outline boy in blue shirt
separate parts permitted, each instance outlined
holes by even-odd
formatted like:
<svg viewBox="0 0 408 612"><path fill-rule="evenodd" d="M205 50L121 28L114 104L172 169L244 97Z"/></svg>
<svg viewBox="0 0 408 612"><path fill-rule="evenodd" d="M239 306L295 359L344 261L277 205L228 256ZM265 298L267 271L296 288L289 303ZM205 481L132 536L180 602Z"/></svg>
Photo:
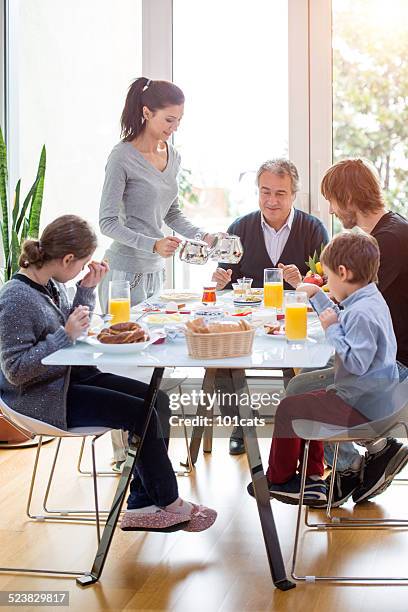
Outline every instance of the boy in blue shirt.
<svg viewBox="0 0 408 612"><path fill-rule="evenodd" d="M300 490L300 475L297 470L303 456L304 441L297 437L292 428L292 420L304 418L349 427L384 417L392 411L391 394L398 382L398 370L396 364L397 347L390 313L387 305L376 285L380 256L377 242L373 237L361 232L346 232L336 236L325 248L320 258L327 276L330 292L339 304L340 308L317 286L309 284L300 284L296 290L306 292L319 317L327 339L335 347L334 385L325 389L285 398L277 409L267 475L270 496L286 503L298 503ZM323 505L327 504L326 487L323 479L324 467L323 443L312 440L310 444L304 502L308 505Z"/></svg>

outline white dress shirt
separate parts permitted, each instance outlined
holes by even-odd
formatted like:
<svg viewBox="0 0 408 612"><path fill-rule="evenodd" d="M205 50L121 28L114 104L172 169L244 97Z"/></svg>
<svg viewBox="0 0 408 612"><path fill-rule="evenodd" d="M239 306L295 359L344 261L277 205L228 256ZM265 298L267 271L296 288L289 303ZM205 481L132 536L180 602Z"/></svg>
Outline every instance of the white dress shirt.
<svg viewBox="0 0 408 612"><path fill-rule="evenodd" d="M274 265L278 263L287 241L291 230L295 211L292 205L291 211L284 225L277 231L270 226L266 221L262 213L261 216L261 223L266 249L271 260Z"/></svg>

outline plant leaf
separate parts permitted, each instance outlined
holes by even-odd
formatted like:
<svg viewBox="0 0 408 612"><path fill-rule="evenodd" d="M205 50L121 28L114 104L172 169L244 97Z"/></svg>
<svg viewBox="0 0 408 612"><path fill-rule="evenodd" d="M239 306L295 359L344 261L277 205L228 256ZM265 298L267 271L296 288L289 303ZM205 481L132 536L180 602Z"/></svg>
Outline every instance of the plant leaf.
<svg viewBox="0 0 408 612"><path fill-rule="evenodd" d="M23 242L27 239L29 230L29 222L27 218L24 218L23 223L23 227L21 232L20 249L22 246Z"/></svg>
<svg viewBox="0 0 408 612"><path fill-rule="evenodd" d="M1 128L0 129L0 195L2 215L2 239L5 267L9 259L9 221L8 212L7 189L8 176L7 167L7 157L6 146Z"/></svg>
<svg viewBox="0 0 408 612"><path fill-rule="evenodd" d="M33 238L38 238L39 233L40 219L42 205L43 195L46 164L46 149L44 144L41 153L38 167L37 176L38 181L34 193L30 210L29 219L29 236Z"/></svg>
<svg viewBox="0 0 408 612"><path fill-rule="evenodd" d="M21 226L26 215L26 211L29 206L36 188L38 179L36 179L26 197L23 203L16 224L13 223L13 228L19 235Z"/></svg>
<svg viewBox="0 0 408 612"><path fill-rule="evenodd" d="M21 179L19 179L16 186L15 192L13 209L12 214L12 228L14 228L19 209L20 205L20 197Z"/></svg>
<svg viewBox="0 0 408 612"><path fill-rule="evenodd" d="M11 276L19 270L18 262L20 254L20 243L16 232L13 228L11 239L11 247L10 251L11 255Z"/></svg>

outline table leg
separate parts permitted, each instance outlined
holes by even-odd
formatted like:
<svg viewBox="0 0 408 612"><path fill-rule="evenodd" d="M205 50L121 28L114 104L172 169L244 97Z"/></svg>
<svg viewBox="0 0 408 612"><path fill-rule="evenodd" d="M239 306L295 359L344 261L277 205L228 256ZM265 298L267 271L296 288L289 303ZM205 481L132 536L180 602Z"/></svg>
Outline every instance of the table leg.
<svg viewBox="0 0 408 612"><path fill-rule="evenodd" d="M243 422L243 434L246 452L255 494L269 565L274 585L281 590L288 590L295 587L295 584L287 579L278 536L270 502L269 493L260 455L256 427L250 424L254 417L251 406L238 402L238 413ZM249 391L244 370L230 370L230 377L233 390L238 396L242 395L249 396Z"/></svg>
<svg viewBox="0 0 408 612"><path fill-rule="evenodd" d="M155 368L153 372L145 400L145 406L147 406L147 416L141 436L134 436L129 441L129 449L115 495L102 535L93 564L92 568L90 572L77 578L77 583L84 587L98 581L101 575L109 550L118 520L125 498L135 464L139 458L156 399L157 393L159 389L164 370L164 368Z"/></svg>
<svg viewBox="0 0 408 612"><path fill-rule="evenodd" d="M211 453L212 451L213 433L213 424L214 412L212 408L211 413L211 420L210 424L205 426L204 431L203 448L203 452L206 453Z"/></svg>
<svg viewBox="0 0 408 612"><path fill-rule="evenodd" d="M203 380L202 391L204 395L203 399L204 401L199 403L196 414L199 417L208 417L213 416L207 408L209 404L207 400L208 394L212 395L214 391L214 383L216 371L215 369L207 369ZM190 450L191 460L194 466L197 460L200 447L205 428L204 425L193 426L193 429L190 444ZM210 451L205 452L211 452L211 448Z"/></svg>

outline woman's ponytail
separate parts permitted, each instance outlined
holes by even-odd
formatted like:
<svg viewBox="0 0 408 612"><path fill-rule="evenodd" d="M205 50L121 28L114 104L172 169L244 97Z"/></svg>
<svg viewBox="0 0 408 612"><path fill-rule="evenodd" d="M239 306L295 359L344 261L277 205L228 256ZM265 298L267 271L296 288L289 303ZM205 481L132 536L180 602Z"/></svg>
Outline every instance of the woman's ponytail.
<svg viewBox="0 0 408 612"><path fill-rule="evenodd" d="M179 105L183 104L185 100L184 95L180 88L168 81L157 81L148 79L145 77L140 77L133 82L129 88L121 118L121 136L125 142L131 141L141 134L145 126L145 122L143 114L143 107L145 106L152 112L174 105Z"/></svg>
<svg viewBox="0 0 408 612"><path fill-rule="evenodd" d="M144 77L140 77L133 82L129 88L121 118L121 135L124 141L132 140L140 134L143 128L143 124L144 120L143 115L142 93L148 82L148 79Z"/></svg>

